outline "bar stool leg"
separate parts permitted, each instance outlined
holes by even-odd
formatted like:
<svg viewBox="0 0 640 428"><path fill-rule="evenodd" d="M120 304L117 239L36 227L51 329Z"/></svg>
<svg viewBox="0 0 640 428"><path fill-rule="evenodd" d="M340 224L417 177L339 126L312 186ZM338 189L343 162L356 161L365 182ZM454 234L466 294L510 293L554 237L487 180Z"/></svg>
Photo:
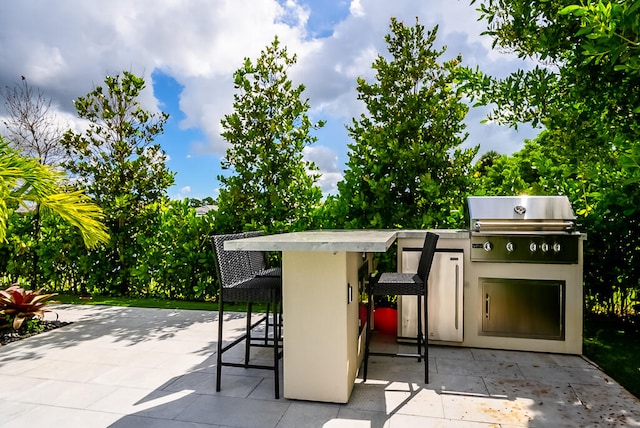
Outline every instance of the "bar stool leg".
<svg viewBox="0 0 640 428"><path fill-rule="evenodd" d="M223 325L224 313L223 308L224 304L221 298L219 303L218 326L217 356L216 373L216 390L218 393L221 389L221 381L222 359L222 353L223 331Z"/></svg>
<svg viewBox="0 0 640 428"><path fill-rule="evenodd" d="M417 348L418 362L422 361L421 360L422 350L422 333L423 335L422 326L422 304L421 300L422 300L420 295L417 296Z"/></svg>
<svg viewBox="0 0 640 428"><path fill-rule="evenodd" d="M425 327L423 339L424 341L424 347L425 351L424 352L425 374L425 384L429 384L429 367L428 354L429 356L428 345L429 324L428 321L428 295L426 292L424 298L425 299L424 306L423 311L424 309L424 319Z"/></svg>
<svg viewBox="0 0 640 428"><path fill-rule="evenodd" d="M268 345L269 330L270 324L269 318L270 312L270 303L267 303L266 308L265 326L264 345ZM274 323L275 321L275 314L274 316ZM275 337L275 333L274 331L274 335Z"/></svg>
<svg viewBox="0 0 640 428"><path fill-rule="evenodd" d="M245 369L248 366L250 358L251 336L251 322L252 304L250 301L247 306L246 327L246 331L245 354Z"/></svg>

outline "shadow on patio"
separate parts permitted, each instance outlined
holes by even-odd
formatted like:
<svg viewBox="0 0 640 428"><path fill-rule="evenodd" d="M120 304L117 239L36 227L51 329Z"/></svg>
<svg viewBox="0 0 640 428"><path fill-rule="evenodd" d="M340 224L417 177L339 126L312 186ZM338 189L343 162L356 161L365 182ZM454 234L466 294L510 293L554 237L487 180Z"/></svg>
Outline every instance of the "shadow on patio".
<svg viewBox="0 0 640 428"><path fill-rule="evenodd" d="M215 393L215 366L216 312L77 306L61 306L57 310L63 321L74 321L71 325L0 348L0 409L4 416L0 426L17 426L21 423L71 427L219 427L383 427L440 426L452 427L523 426L640 426L640 402L582 357L552 354L434 346L430 347L430 385L421 384L423 366L414 360L371 357L368 383L357 380L348 404L316 403L273 398L272 371L224 367L221 393ZM230 340L244 329L244 314L230 315L225 340ZM396 347L393 340L377 334L379 347ZM254 358L270 358L270 350L257 348ZM242 349L237 349L237 358L242 360Z"/></svg>

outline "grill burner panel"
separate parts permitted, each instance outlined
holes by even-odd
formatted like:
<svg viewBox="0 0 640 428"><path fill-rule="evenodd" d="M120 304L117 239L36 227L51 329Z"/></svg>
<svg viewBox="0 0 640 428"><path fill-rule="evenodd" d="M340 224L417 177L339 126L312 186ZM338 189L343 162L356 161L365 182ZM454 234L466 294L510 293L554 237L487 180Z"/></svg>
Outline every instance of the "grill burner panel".
<svg viewBox="0 0 640 428"><path fill-rule="evenodd" d="M530 263L571 264L579 263L579 233L574 232L575 217L567 196L491 196L489 197L469 197L468 201L471 220L471 261L478 261Z"/></svg>
<svg viewBox="0 0 640 428"><path fill-rule="evenodd" d="M578 263L579 249L579 234L524 234L520 235L504 234L472 234L470 257L472 261L491 262L542 263L565 264Z"/></svg>

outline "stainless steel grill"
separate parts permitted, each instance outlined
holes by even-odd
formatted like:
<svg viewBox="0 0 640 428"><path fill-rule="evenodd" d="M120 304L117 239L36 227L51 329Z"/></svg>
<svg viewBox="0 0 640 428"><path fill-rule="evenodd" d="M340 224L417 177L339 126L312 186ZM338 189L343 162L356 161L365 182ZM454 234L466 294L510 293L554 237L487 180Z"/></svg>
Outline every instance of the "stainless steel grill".
<svg viewBox="0 0 640 428"><path fill-rule="evenodd" d="M575 231L576 217L566 196L520 196L514 197L496 196L492 197L469 197L468 202L471 221L470 228L470 269L472 278L477 278L479 303L482 308L478 335L485 338L492 337L554 341L560 345L551 348L566 349L579 347L581 306L581 300L574 297L581 295L581 234Z"/></svg>
<svg viewBox="0 0 640 428"><path fill-rule="evenodd" d="M578 263L579 255L579 233L575 231L575 215L566 196L492 196L488 197L468 197L468 204L470 216L471 246L471 261L479 261L533 263Z"/></svg>

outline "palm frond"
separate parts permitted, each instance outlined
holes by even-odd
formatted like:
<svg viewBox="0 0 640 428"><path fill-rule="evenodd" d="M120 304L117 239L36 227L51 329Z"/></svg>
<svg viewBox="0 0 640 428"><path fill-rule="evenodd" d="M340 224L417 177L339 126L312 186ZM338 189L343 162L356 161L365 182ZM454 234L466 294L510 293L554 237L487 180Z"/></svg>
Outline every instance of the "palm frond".
<svg viewBox="0 0 640 428"><path fill-rule="evenodd" d="M109 235L102 222L103 216L101 209L95 204L91 202L90 198L81 191L65 192L60 191L60 185L64 178L64 174L40 163L35 159L24 157L12 148L0 137L0 241L4 241L6 237L7 223L9 212L8 202L17 202L21 204L28 202L39 204L44 211L58 215L70 224L78 228L87 247L92 248L109 241Z"/></svg>
<svg viewBox="0 0 640 428"><path fill-rule="evenodd" d="M42 211L54 213L79 230L87 247L92 248L109 241L110 236L101 220L104 218L102 211L99 206L91 202L91 199L81 191L72 191L74 192L60 193L49 195L44 199L40 201L40 206Z"/></svg>

